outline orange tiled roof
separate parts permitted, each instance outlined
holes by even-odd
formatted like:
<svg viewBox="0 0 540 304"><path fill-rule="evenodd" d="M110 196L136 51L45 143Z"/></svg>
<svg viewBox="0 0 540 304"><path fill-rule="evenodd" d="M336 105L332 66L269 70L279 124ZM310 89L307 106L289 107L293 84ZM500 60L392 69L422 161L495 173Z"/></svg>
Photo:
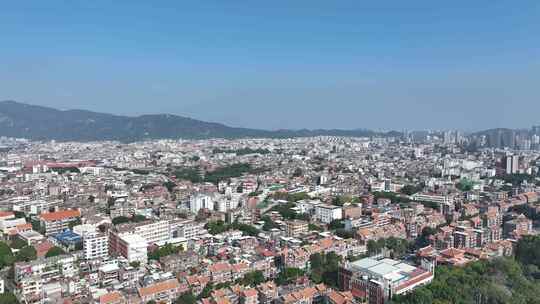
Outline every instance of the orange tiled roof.
<svg viewBox="0 0 540 304"><path fill-rule="evenodd" d="M230 301L226 298L216 298L215 301L216 304L230 304Z"/></svg>
<svg viewBox="0 0 540 304"><path fill-rule="evenodd" d="M99 303L102 304L110 304L119 302L119 301L124 299L124 298L120 292L115 291L103 295L99 297Z"/></svg>
<svg viewBox="0 0 540 304"><path fill-rule="evenodd" d="M9 211L0 211L0 217L3 217L14 216L14 213Z"/></svg>
<svg viewBox="0 0 540 304"><path fill-rule="evenodd" d="M238 272L242 272L244 270L248 269L249 265L245 263L237 263L239 264L234 264L232 265L233 271Z"/></svg>
<svg viewBox="0 0 540 304"><path fill-rule="evenodd" d="M254 289L248 289L243 292L244 297L256 297L258 294L256 290Z"/></svg>
<svg viewBox="0 0 540 304"><path fill-rule="evenodd" d="M21 231L32 230L32 225L31 223L28 223L24 224L16 225L16 229L20 232Z"/></svg>
<svg viewBox="0 0 540 304"><path fill-rule="evenodd" d="M231 269L231 267L229 263L223 262L221 263L217 263L210 266L209 269L212 272L219 272L230 271Z"/></svg>
<svg viewBox="0 0 540 304"><path fill-rule="evenodd" d="M154 284L146 287L140 288L138 290L139 295L142 297L146 296L151 295L169 290L179 288L180 286L179 282L175 279L171 279L166 281L165 281Z"/></svg>
<svg viewBox="0 0 540 304"><path fill-rule="evenodd" d="M53 221L65 219L75 217L80 217L81 215L80 211L78 210L62 210L64 211L60 211L48 213L42 213L39 217L45 221Z"/></svg>

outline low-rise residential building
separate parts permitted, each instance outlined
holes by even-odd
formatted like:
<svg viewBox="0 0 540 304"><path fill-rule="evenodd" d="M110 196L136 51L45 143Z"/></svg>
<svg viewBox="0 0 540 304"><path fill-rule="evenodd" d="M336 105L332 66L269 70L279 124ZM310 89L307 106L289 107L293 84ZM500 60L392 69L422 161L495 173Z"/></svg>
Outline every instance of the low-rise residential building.
<svg viewBox="0 0 540 304"><path fill-rule="evenodd" d="M308 232L309 231L308 227L308 223L307 221L297 220L291 220L286 222L286 231L288 236L292 237L296 237L304 234Z"/></svg>
<svg viewBox="0 0 540 304"><path fill-rule="evenodd" d="M173 302L180 294L181 290L181 286L177 279L171 279L164 281L155 283L146 287L142 287L138 289L138 293L140 298L143 303L146 303L150 301L154 301L157 303L164 303L169 304Z"/></svg>

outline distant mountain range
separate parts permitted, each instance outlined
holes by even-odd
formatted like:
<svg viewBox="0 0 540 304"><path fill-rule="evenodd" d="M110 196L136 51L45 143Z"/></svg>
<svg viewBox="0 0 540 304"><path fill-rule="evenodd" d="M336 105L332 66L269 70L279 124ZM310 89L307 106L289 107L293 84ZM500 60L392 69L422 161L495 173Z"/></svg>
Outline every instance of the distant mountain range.
<svg viewBox="0 0 540 304"><path fill-rule="evenodd" d="M400 132L393 131L387 132L378 132L364 129L348 130L321 130L278 130L274 131L232 127L217 123L207 122L181 116L166 114L144 115L133 117L116 115L80 110L59 110L47 107L31 105L12 101L0 101L0 136L14 137L35 140L80 141L115 140L130 142L148 139L181 139L232 138L279 138L321 136L346 136L350 137L395 136L401 136Z"/></svg>

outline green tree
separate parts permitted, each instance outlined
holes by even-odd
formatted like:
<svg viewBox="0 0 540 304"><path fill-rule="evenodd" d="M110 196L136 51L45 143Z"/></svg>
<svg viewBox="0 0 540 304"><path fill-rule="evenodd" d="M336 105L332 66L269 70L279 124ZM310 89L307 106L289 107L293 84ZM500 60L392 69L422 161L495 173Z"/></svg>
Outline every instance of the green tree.
<svg viewBox="0 0 540 304"><path fill-rule="evenodd" d="M133 216L131 216L133 217L129 220L136 223L138 222L142 222L147 220L147 218L143 215L138 214Z"/></svg>
<svg viewBox="0 0 540 304"><path fill-rule="evenodd" d="M457 188L461 191L466 192L471 191L473 187L473 185L472 181L466 179L462 179L456 184L456 188Z"/></svg>
<svg viewBox="0 0 540 304"><path fill-rule="evenodd" d="M55 246L51 248L50 248L45 255L46 258L52 257L60 255L65 254L65 252L62 248Z"/></svg>
<svg viewBox="0 0 540 304"><path fill-rule="evenodd" d="M423 190L423 186L421 185L405 185L405 186L401 188L400 192L407 195L412 195L416 193L420 192Z"/></svg>
<svg viewBox="0 0 540 304"><path fill-rule="evenodd" d="M255 286L265 282L265 278L263 273L260 271L254 271L247 273L240 281L241 284L245 286Z"/></svg>
<svg viewBox="0 0 540 304"><path fill-rule="evenodd" d="M127 217L123 216L119 216L112 219L112 223L113 225L117 225L125 223L127 223L131 220Z"/></svg>
<svg viewBox="0 0 540 304"><path fill-rule="evenodd" d="M297 167L294 171L293 173L293 177L299 177L303 175L303 170L301 168Z"/></svg>
<svg viewBox="0 0 540 304"><path fill-rule="evenodd" d="M207 223L206 228L210 234L214 235L222 233L229 230L231 228L222 221L220 220L216 221L215 221Z"/></svg>
<svg viewBox="0 0 540 304"><path fill-rule="evenodd" d="M294 281L305 274L303 270L296 268L286 268L281 271L276 279L276 284L281 285L285 285L290 283Z"/></svg>
<svg viewBox="0 0 540 304"><path fill-rule="evenodd" d="M75 220L71 221L68 225L69 229L73 229L73 227L83 224L82 223L80 218L76 218Z"/></svg>
<svg viewBox="0 0 540 304"><path fill-rule="evenodd" d="M9 266L11 266L15 261L11 248L5 243L4 242L0 242L0 269Z"/></svg>
<svg viewBox="0 0 540 304"><path fill-rule="evenodd" d="M349 230L346 230L341 228L336 230L335 229L335 234L339 237L346 239L349 239L354 238L354 232Z"/></svg>
<svg viewBox="0 0 540 304"><path fill-rule="evenodd" d="M334 220L328 224L328 227L330 230L343 229L345 226L342 222L341 220Z"/></svg>
<svg viewBox="0 0 540 304"><path fill-rule="evenodd" d="M436 234L437 230L433 228L429 227L424 227L420 236L416 239L415 244L416 249L421 248L428 246L430 244L430 240L429 239L431 236Z"/></svg>
<svg viewBox="0 0 540 304"><path fill-rule="evenodd" d="M275 228L279 228L279 225L274 222L269 216L265 216L261 218L262 222L263 220L264 222L262 229L265 231L269 231Z"/></svg>
<svg viewBox="0 0 540 304"><path fill-rule="evenodd" d="M196 304L197 300L197 298L195 297L191 291L190 292L182 294L176 299L175 304Z"/></svg>
<svg viewBox="0 0 540 304"><path fill-rule="evenodd" d="M367 251L369 255L379 254L382 248L378 242L374 240L368 240L366 247L367 247Z"/></svg>
<svg viewBox="0 0 540 304"><path fill-rule="evenodd" d="M317 225L310 223L309 222L308 227L309 231L317 231L321 232L325 230L321 227Z"/></svg>
<svg viewBox="0 0 540 304"><path fill-rule="evenodd" d="M318 283L324 282L327 285L332 287L337 288L339 264L342 258L333 252L326 253L316 253L310 256L310 271L311 269L310 277L313 282Z"/></svg>
<svg viewBox="0 0 540 304"><path fill-rule="evenodd" d="M163 183L163 186L166 187L169 193L172 193L174 189L176 186L176 184L175 183L171 181L168 181Z"/></svg>
<svg viewBox="0 0 540 304"><path fill-rule="evenodd" d="M531 264L540 267L540 237L536 236L524 236L517 244L515 254L517 260L524 265L528 265Z"/></svg>
<svg viewBox="0 0 540 304"><path fill-rule="evenodd" d="M37 253L34 247L30 246L25 246L18 251L15 257L16 261L19 262L28 262L36 259L37 257Z"/></svg>
<svg viewBox="0 0 540 304"><path fill-rule="evenodd" d="M179 252L184 248L180 246L175 246L172 244L166 244L166 245L159 248L149 253L148 254L148 258L152 260L158 260L162 257L168 256Z"/></svg>
<svg viewBox="0 0 540 304"><path fill-rule="evenodd" d="M243 235L252 236L258 236L260 232L258 229L251 225L247 224L239 223L236 221L234 223L230 225L232 229L234 229L239 230L243 232Z"/></svg>
<svg viewBox="0 0 540 304"><path fill-rule="evenodd" d="M0 295L0 304L19 304L19 302L14 294L10 292L5 292L1 294Z"/></svg>
<svg viewBox="0 0 540 304"><path fill-rule="evenodd" d="M246 163L237 163L232 165L219 168L211 172L207 172L204 179L206 182L210 182L214 184L218 184L221 180L227 180L234 177L239 177L246 173L251 172L252 168L250 164Z"/></svg>
<svg viewBox="0 0 540 304"><path fill-rule="evenodd" d="M211 282L209 282L203 289L200 294L199 294L197 298L199 299L208 298L211 294L211 293L214 289L213 283Z"/></svg>
<svg viewBox="0 0 540 304"><path fill-rule="evenodd" d="M16 236L17 237L14 237L10 244L11 248L18 249L20 249L25 246L28 245L26 241L22 240L20 237Z"/></svg>

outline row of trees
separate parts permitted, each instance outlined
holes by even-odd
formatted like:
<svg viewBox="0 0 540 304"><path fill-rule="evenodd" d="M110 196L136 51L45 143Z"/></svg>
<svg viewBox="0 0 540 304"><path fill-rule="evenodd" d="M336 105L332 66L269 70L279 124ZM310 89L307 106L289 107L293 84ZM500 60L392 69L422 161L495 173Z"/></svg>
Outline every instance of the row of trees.
<svg viewBox="0 0 540 304"><path fill-rule="evenodd" d="M247 147L249 148L233 149L221 149L217 148L212 150L213 154L224 153L234 153L239 156L251 154L269 154L271 150L260 148L254 149Z"/></svg>
<svg viewBox="0 0 540 304"><path fill-rule="evenodd" d="M201 171L199 167L189 167L185 168L169 169L176 178L182 180L187 180L195 183L208 182L216 184L221 181L231 179L229 178L239 177L246 173L252 173L256 174L266 170L265 168L253 168L250 164L246 163L237 163L228 166L222 167L210 172L205 172L204 177L201 175Z"/></svg>
<svg viewBox="0 0 540 304"><path fill-rule="evenodd" d="M159 248L149 253L148 254L148 258L151 260L158 260L162 257L178 253L184 249L180 246L175 246L172 244L166 244L166 245Z"/></svg>
<svg viewBox="0 0 540 304"><path fill-rule="evenodd" d="M135 215L131 217L121 216L119 216L112 219L112 223L113 225L117 225L130 222L141 222L147 220L147 219L145 216L141 215Z"/></svg>
<svg viewBox="0 0 540 304"><path fill-rule="evenodd" d="M209 222L206 226L206 229L208 229L208 232L213 235L218 234L225 232L229 230L238 230L242 231L244 235L256 236L261 232L256 228L247 224L243 224L236 221L231 224L227 224L220 220L218 221Z"/></svg>
<svg viewBox="0 0 540 304"><path fill-rule="evenodd" d="M305 192L301 192L290 194L292 193L284 192L276 192L271 195L272 199L279 200L285 200L292 203L295 202L306 199L310 199L309 195Z"/></svg>
<svg viewBox="0 0 540 304"><path fill-rule="evenodd" d="M383 249L389 250L392 258L397 258L401 257L411 250L412 244L405 239L390 237L385 239L383 238L376 240L369 240L367 243L367 251L369 255L374 255L382 253Z"/></svg>

